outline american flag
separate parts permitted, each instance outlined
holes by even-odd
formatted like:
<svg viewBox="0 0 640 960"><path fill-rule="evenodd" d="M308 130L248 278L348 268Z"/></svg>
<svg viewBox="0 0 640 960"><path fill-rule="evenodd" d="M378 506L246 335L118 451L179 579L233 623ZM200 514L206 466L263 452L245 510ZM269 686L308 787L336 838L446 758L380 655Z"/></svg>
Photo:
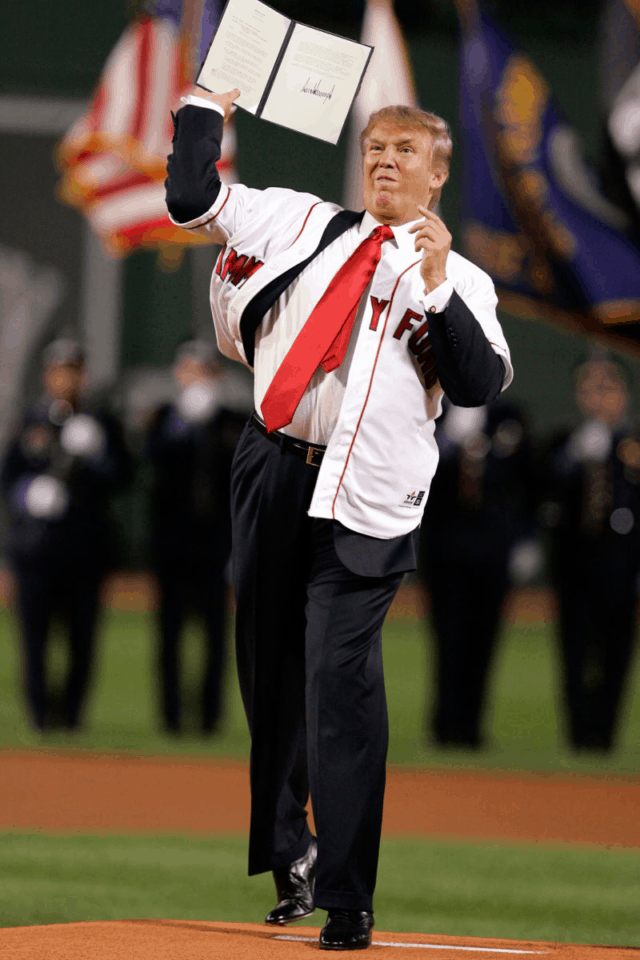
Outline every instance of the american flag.
<svg viewBox="0 0 640 960"><path fill-rule="evenodd" d="M182 0L160 0L128 26L112 51L104 67L95 94L86 111L71 128L58 146L57 158L62 174L58 187L58 198L84 213L109 255L121 257L138 248L162 248L207 243L206 238L180 229L169 221L165 201L166 159L171 150L172 128L171 111L180 107L180 98L192 89L189 39L181 30ZM232 125L227 125L218 169L223 180L230 183L234 178L235 140ZM203 46L210 40L218 15L216 0L205 0L200 39Z"/></svg>

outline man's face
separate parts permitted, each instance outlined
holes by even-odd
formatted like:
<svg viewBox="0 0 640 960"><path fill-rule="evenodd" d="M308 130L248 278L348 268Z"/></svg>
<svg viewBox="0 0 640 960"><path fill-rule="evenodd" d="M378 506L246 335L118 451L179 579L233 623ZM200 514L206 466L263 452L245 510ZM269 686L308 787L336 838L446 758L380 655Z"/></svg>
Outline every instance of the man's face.
<svg viewBox="0 0 640 960"><path fill-rule="evenodd" d="M610 426L614 426L625 414L628 403L628 394L625 386L618 377L609 363L596 361L587 363L580 369L578 377L577 402L580 409L585 416L598 420Z"/></svg>
<svg viewBox="0 0 640 960"><path fill-rule="evenodd" d="M432 168L432 138L427 131L419 127L399 126L390 122L380 122L374 127L366 141L363 162L364 187L363 194L365 209L383 224L397 225L418 219L421 215L418 206L429 207L434 192L446 182L446 173L439 168Z"/></svg>
<svg viewBox="0 0 640 960"><path fill-rule="evenodd" d="M84 369L80 364L54 364L46 365L43 371L43 383L46 391L52 399L64 400L73 404L79 396L82 386Z"/></svg>
<svg viewBox="0 0 640 960"><path fill-rule="evenodd" d="M212 373L208 365L204 362L193 358L189 356L185 356L174 366L174 375L180 389L186 389L195 382L199 382L211 379Z"/></svg>

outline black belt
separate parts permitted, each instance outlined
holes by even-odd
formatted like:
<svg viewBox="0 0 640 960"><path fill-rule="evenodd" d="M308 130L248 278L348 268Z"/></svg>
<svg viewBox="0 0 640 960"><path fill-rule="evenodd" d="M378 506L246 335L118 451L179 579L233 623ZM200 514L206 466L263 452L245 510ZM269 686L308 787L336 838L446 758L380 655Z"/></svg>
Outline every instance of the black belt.
<svg viewBox="0 0 640 960"><path fill-rule="evenodd" d="M250 423L255 429L269 440L283 449L294 454L308 464L317 467L321 465L326 447L322 445L314 445L305 441L291 437L279 431L268 432L266 426L255 411L251 416Z"/></svg>

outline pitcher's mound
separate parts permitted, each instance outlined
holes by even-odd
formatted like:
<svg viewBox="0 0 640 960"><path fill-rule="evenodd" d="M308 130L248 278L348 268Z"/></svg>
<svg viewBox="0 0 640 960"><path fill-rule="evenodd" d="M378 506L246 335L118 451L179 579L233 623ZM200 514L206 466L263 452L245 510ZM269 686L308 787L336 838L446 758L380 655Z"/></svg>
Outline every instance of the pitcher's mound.
<svg viewBox="0 0 640 960"><path fill-rule="evenodd" d="M317 951L318 929L303 927L276 928L252 924L171 920L123 920L119 921L74 923L0 929L0 955L3 960L277 960L293 960L309 956L311 951ZM386 955L392 960L418 958L436 960L509 958L561 960L639 960L640 949L429 935L376 932L368 955Z"/></svg>

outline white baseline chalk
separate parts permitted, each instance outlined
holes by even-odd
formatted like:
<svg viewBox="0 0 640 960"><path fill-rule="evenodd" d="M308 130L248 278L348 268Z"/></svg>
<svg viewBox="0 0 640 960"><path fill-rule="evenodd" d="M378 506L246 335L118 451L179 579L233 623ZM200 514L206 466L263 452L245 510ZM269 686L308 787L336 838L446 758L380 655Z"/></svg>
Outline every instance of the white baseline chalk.
<svg viewBox="0 0 640 960"><path fill-rule="evenodd" d="M548 951L527 950L498 948L459 946L439 944L413 943L389 942L373 941L371 946L380 946L402 948L413 948L479 952L507 954L528 955L538 955L547 954ZM291 941L312 942L317 938L303 936L283 935L275 935L270 939Z"/></svg>

